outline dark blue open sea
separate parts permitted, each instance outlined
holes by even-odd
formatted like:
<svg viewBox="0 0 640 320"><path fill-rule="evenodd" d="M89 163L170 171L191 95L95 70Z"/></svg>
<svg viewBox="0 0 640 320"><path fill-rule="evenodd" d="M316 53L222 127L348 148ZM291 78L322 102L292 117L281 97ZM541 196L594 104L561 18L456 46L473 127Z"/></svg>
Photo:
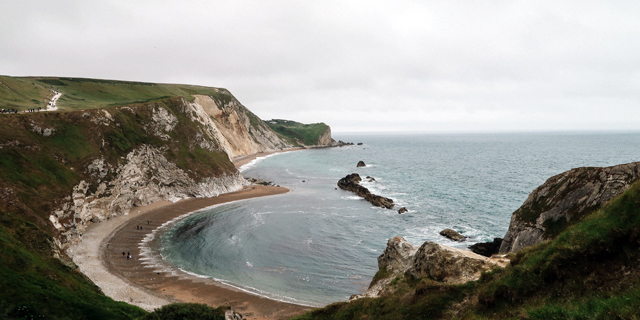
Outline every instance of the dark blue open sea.
<svg viewBox="0 0 640 320"><path fill-rule="evenodd" d="M364 291L377 270L377 256L381 254L389 237L400 236L417 245L427 240L461 248L477 242L489 241L506 233L511 215L524 201L530 192L550 177L575 167L588 166L608 166L640 160L640 133L519 133L515 134L394 134L390 135L334 134L334 138L364 144L355 146L297 151L269 156L243 169L243 175L273 181L292 190L288 194L241 201L203 210L177 222L160 237L160 250L164 259L179 268L192 273L221 280L269 297L317 306L347 299L350 295ZM354 194L335 188L339 179L352 172L374 177L376 181L362 183L374 193L394 199L398 207L409 208L409 213L399 215L396 211L374 207ZM469 237L466 243L452 242L440 236L439 231L450 227ZM363 160L368 166L356 169L358 160Z"/></svg>

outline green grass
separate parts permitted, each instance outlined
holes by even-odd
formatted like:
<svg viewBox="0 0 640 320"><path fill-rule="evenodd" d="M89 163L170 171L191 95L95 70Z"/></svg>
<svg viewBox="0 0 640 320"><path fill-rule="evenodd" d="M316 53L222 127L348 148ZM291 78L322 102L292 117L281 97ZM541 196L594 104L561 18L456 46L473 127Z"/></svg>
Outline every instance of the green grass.
<svg viewBox="0 0 640 320"><path fill-rule="evenodd" d="M193 94L208 95L217 100L226 103L235 98L225 89L191 85L173 84L161 84L137 82L95 79L73 78L38 77L16 77L0 76L0 82L5 85L0 85L0 108L15 108L22 110L29 108L45 107L48 101L53 95L51 89L57 90L63 94L56 104L60 110L82 110L160 101L168 98L181 97L193 102Z"/></svg>
<svg viewBox="0 0 640 320"><path fill-rule="evenodd" d="M82 274L66 266L47 254L50 247L50 236L43 232L35 225L8 212L0 210L0 287L2 291L0 298L0 318L6 319L135 319L147 313L143 309L121 302L117 302L103 295L96 286L86 280Z"/></svg>
<svg viewBox="0 0 640 320"><path fill-rule="evenodd" d="M217 308L210 307L204 304L190 303L173 303L175 304L166 305L144 316L141 320L224 320L225 318L224 314L227 307L222 306Z"/></svg>
<svg viewBox="0 0 640 320"><path fill-rule="evenodd" d="M48 102L47 98L52 98L54 94L41 83L29 78L20 78L4 76L0 76L0 109L8 109L12 108L21 110L40 107L45 108Z"/></svg>
<svg viewBox="0 0 640 320"><path fill-rule="evenodd" d="M310 146L319 144L319 139L330 127L323 123L308 124L304 124L293 121L285 120L275 119L271 120L265 121L269 127L283 138L295 146L302 145Z"/></svg>

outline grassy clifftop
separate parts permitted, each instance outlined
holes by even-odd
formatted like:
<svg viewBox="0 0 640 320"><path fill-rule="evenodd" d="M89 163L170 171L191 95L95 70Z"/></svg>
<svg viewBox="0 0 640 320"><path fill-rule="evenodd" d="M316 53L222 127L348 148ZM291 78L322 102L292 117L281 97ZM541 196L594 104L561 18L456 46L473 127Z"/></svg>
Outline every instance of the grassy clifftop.
<svg viewBox="0 0 640 320"><path fill-rule="evenodd" d="M292 144L298 146L307 145L305 146L320 145L320 140L327 131L330 130L329 126L323 123L307 124L303 124L295 121L276 119L265 121L269 126L269 127L283 138Z"/></svg>
<svg viewBox="0 0 640 320"><path fill-rule="evenodd" d="M138 82L76 78L42 77L18 77L0 76L0 108L14 108L21 110L32 108L45 107L53 94L52 89L63 93L62 97L58 100L57 105L60 110L75 110L101 108L112 106L118 106L155 101L175 97L183 97L189 101L193 100L192 95L197 94L208 95L223 102L228 102L233 96L225 89L190 85L170 84L161 84Z"/></svg>

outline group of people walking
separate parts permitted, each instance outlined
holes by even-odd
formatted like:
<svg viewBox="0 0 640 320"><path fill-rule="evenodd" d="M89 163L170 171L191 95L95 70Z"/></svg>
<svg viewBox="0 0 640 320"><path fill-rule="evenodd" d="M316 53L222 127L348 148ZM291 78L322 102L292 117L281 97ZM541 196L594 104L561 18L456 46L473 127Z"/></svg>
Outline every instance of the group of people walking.
<svg viewBox="0 0 640 320"><path fill-rule="evenodd" d="M131 252L127 252L126 255L125 254L124 250L123 253L122 251L123 256L127 256L126 257L127 260L131 260L132 258L131 254L129 253Z"/></svg>

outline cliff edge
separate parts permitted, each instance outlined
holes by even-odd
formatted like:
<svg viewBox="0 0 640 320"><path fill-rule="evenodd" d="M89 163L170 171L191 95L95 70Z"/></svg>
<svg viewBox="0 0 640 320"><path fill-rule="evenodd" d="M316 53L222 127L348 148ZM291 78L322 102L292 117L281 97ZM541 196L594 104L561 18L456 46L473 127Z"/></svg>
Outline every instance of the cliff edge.
<svg viewBox="0 0 640 320"><path fill-rule="evenodd" d="M542 185L534 190L520 208L513 213L509 228L504 238L499 251L501 253L515 252L523 248L535 245L556 236L570 225L574 224L587 215L597 210L610 200L620 195L640 178L640 162L635 162L608 167L599 168L587 167L573 169L550 178Z"/></svg>

